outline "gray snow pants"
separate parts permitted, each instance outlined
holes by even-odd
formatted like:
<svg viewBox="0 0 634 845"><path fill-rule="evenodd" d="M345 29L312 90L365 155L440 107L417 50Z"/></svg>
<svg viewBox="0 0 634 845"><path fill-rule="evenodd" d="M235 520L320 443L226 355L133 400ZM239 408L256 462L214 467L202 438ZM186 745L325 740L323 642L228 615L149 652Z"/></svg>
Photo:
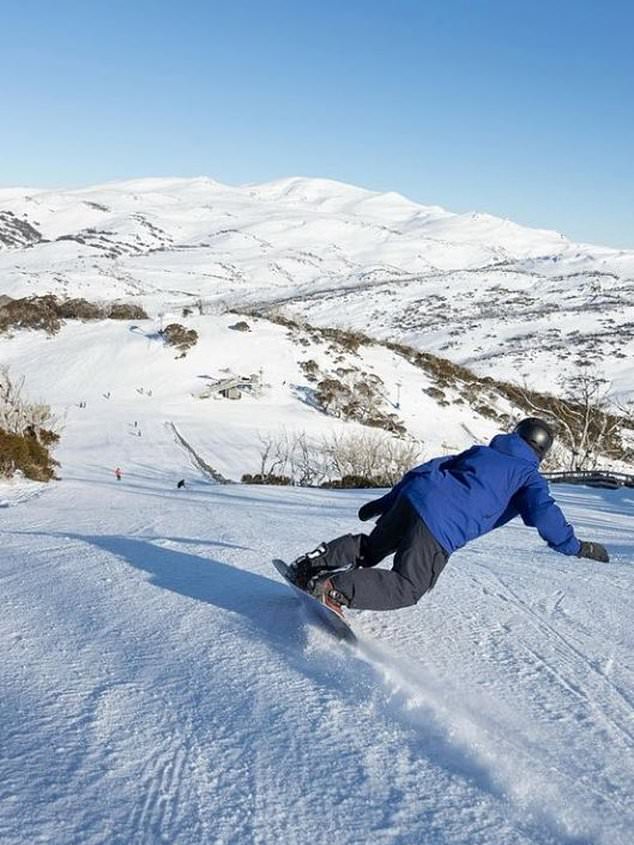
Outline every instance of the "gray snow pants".
<svg viewBox="0 0 634 845"><path fill-rule="evenodd" d="M406 497L401 495L389 511L382 515L370 534L344 535L328 543L325 558L325 567L334 569L351 565L358 567L332 576L333 585L348 598L351 607L355 609L391 610L416 604L423 594L432 588L447 562L448 554L438 543ZM395 554L392 570L372 569L391 553Z"/></svg>

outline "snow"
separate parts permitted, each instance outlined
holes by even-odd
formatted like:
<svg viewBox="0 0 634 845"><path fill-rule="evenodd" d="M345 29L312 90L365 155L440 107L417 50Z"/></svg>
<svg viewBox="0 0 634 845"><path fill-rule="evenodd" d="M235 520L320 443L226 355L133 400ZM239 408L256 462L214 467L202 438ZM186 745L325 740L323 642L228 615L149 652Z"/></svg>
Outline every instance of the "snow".
<svg viewBox="0 0 634 845"><path fill-rule="evenodd" d="M176 447L171 457L157 449L153 465L140 460L118 483L109 471L113 451L98 455L90 477L69 464L64 480L27 504L3 511L3 613L0 619L3 730L1 842L136 842L539 843L630 843L633 821L631 798L633 772L631 574L633 497L630 492L601 493L557 488L558 498L582 535L606 542L614 557L610 565L555 556L528 529L513 525L456 554L433 592L415 608L392 613L349 613L362 645L353 651L316 627L268 562L277 553L289 558L319 541L358 527L355 510L369 496L356 492L216 486L190 477L185 490L175 490L175 471L189 471Z"/></svg>
<svg viewBox="0 0 634 845"><path fill-rule="evenodd" d="M50 402L65 428L58 454L64 479L69 465L77 465L81 454L85 473L90 473L96 456L112 448L112 469L140 462L155 463L158 445L171 456L174 440L172 424L201 457L232 481L260 470L260 435L304 432L314 441L338 431L363 432L362 426L325 415L304 398L310 389L299 363L313 359L326 371L337 366L354 367L382 378L381 392L387 412L397 412L420 447L421 456L467 448L474 436L487 441L496 431L494 424L465 404L440 407L428 393L430 378L403 359L382 347L368 347L359 355L347 354L342 361L328 350L328 342L301 344L290 338L286 329L267 320L247 318L252 331L244 334L228 328L239 318L231 314L187 317L186 324L199 332L199 341L183 360L158 335L160 323L107 321L84 323L69 321L55 338L40 332L21 332L12 338L0 338L0 358L16 376L25 376L25 389L32 399ZM244 375L261 373L264 384L263 396L257 400L245 394L240 401L198 398L211 381L233 374ZM164 314L164 324L181 316ZM400 408L394 408L400 395Z"/></svg>
<svg viewBox="0 0 634 845"><path fill-rule="evenodd" d="M281 375L292 381L297 352L282 327L256 320L251 335L228 330L228 316L197 318L202 340L184 359L176 360L149 329L123 323L69 324L54 338L26 332L1 343L2 358L26 376L30 395L52 400L65 425L59 450L61 481L33 487L22 482L0 487L2 537L0 643L2 755L0 762L0 841L12 845L27 842L327 843L533 843L629 845L633 827L634 742L631 601L634 499L631 491L596 491L559 487L554 491L581 537L605 543L614 561L608 565L557 556L529 529L513 524L454 555L437 586L418 606L393 613L349 612L362 644L354 651L317 628L269 563L275 555L287 559L343 532L363 530L355 512L371 493L213 484L204 479L174 435L171 422L208 462L233 479L256 465L255 433L279 425L321 433L341 424L292 397ZM400 364L405 412L417 419L431 455L446 437L458 449L470 441L462 408L415 405L425 393ZM271 386L261 400L213 401L191 396L201 376L228 366L251 369L260 363ZM388 379L393 355L376 347L363 363ZM484 435L491 422L468 420Z"/></svg>
<svg viewBox="0 0 634 845"><path fill-rule="evenodd" d="M428 458L493 436L495 425L447 389L445 406L431 397L429 377L380 344L343 353L313 335L249 316L249 334L229 329L239 318L224 307L270 296L326 325L356 325L376 335L394 336L394 328L420 346L456 342L453 352L524 375L511 355L494 356L508 333L593 326L587 304L600 295L624 296L632 256L564 243L555 233L527 232L482 214L473 219L325 180L291 180L234 189L202 178L137 180L71 192L1 191L0 201L50 236L92 226L114 232L106 238L129 251L106 261L93 246L64 241L7 250L0 255L2 294L55 292L103 300L120 296L149 308L150 321L68 322L55 337L23 330L0 338L0 361L24 379L29 398L50 403L62 423L59 480L45 485L18 479L0 483L2 613L0 617L0 843L95 843L290 843L421 845L631 845L634 828L634 678L631 603L634 497L631 490L603 491L557 486L553 491L581 538L605 543L613 559L609 565L556 555L533 532L515 522L454 554L435 589L415 607L391 613L348 612L360 640L358 649L339 643L317 626L270 564L272 557L290 558L344 532L364 530L355 513L372 492L214 485L199 469L202 460L231 481L258 470L260 434L303 431L315 439L361 427L327 416L314 407L301 363L312 359L326 372L336 363L378 378L385 410L395 410ZM441 326L432 305L450 286L455 310L471 308L469 296L505 288L488 323L467 327L449 313ZM262 372L263 394L236 402L199 398L211 379ZM622 262L623 274L589 296L585 279L559 273L577 263ZM568 295L570 309L522 319L503 310L532 287L549 306ZM184 359L162 343L158 328L174 319L196 329L200 340ZM524 257L511 271L464 268L516 248ZM610 370L623 397L632 393L631 357ZM180 316L199 297L206 298L205 315ZM543 384L563 367L551 351ZM528 263L555 267L526 277ZM611 313L630 319L624 297ZM407 322L407 315L430 318L426 327ZM411 282L416 266L429 273Z"/></svg>
<svg viewBox="0 0 634 845"><path fill-rule="evenodd" d="M182 305L198 300L238 307L292 302L292 309L312 322L373 331L374 335L407 342L473 367L480 373L506 379L520 376L536 387L554 388L558 374L576 372L581 360L601 370L624 400L631 394L634 306L632 295L634 251L573 243L558 232L526 227L480 212L456 214L434 205L421 205L393 192L379 193L327 179L293 177L261 185L228 186L205 177L191 179L159 178L138 179L70 190L3 189L0 193L0 291L15 297L47 292L98 300L133 299L155 316L175 301ZM30 223L47 241L14 245L19 221ZM3 213L9 236L3 241Z"/></svg>

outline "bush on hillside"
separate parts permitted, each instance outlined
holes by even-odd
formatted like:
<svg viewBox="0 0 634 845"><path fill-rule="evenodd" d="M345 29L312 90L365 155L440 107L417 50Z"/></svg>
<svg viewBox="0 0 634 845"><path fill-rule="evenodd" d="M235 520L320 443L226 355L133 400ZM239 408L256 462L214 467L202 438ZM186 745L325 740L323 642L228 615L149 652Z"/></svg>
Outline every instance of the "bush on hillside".
<svg viewBox="0 0 634 845"><path fill-rule="evenodd" d="M356 475L347 475L339 479L324 482L320 485L322 488L339 489L359 489L382 488L391 486L385 483L385 480L381 478Z"/></svg>
<svg viewBox="0 0 634 845"><path fill-rule="evenodd" d="M315 399L326 413L343 419L355 421L370 427L382 429L393 434L404 435L407 429L395 414L384 411L382 407L384 400L376 385L355 375L345 382L331 377L323 378L316 386Z"/></svg>
<svg viewBox="0 0 634 845"><path fill-rule="evenodd" d="M181 358L198 342L198 333L193 329L188 329L181 324L175 323L171 323L164 328L160 333L165 341L166 345L174 347L181 352Z"/></svg>
<svg viewBox="0 0 634 845"><path fill-rule="evenodd" d="M50 453L50 448L60 439L54 428L56 422L48 405L30 402L23 397L23 379L17 382L12 379L7 368L2 368L0 372L0 476L11 477L18 469L28 478L40 481L47 481L55 477L55 467L59 466Z"/></svg>
<svg viewBox="0 0 634 845"><path fill-rule="evenodd" d="M479 376L467 368L448 359L396 342L375 340L359 332L347 332L336 329L323 329L290 318L278 310L252 309L252 316L266 318L287 328L297 343L301 337L310 338L311 343L330 342L332 351L342 348L355 353L361 345L368 348L379 345L395 353L423 372L434 384L426 391L442 405L450 404L450 400L432 392L451 390L458 394L451 398L451 404L467 404L503 428L513 423L508 414L496 407L497 400L510 404L514 417L519 414L544 416L556 424L566 451L552 457L552 467L588 466L600 458L632 463L633 451L627 441L627 432L634 431L634 414L607 401L596 388L597 379L591 372L589 376L580 374L563 379L557 395L542 393L514 383L496 380L488 376ZM327 376L317 388L316 397L325 412L345 418L346 390L335 384L336 380ZM568 334L572 340L580 333L576 330ZM587 369L589 362L584 360L577 363ZM372 424L382 424L380 415ZM347 418L357 419L353 405L353 414ZM370 424L367 419L360 420L366 425ZM625 353L615 352L617 358Z"/></svg>
<svg viewBox="0 0 634 845"><path fill-rule="evenodd" d="M106 318L120 320L135 320L148 319L146 312L138 305L123 303L103 306L90 302L83 298L60 300L52 294L41 295L8 300L0 304L0 332L23 328L46 331L50 335L54 335L60 330L64 320L72 319L85 321L98 320Z"/></svg>
<svg viewBox="0 0 634 845"><path fill-rule="evenodd" d="M49 481L55 477L55 468L60 464L51 457L48 445L59 440L59 436L51 431L41 429L31 434L20 434L8 432L0 428L0 476L11 477L19 470L29 479L39 481Z"/></svg>
<svg viewBox="0 0 634 845"><path fill-rule="evenodd" d="M257 485L290 486L293 483L291 478L287 476L271 474L260 474L262 473L250 474L242 474L241 482L246 484Z"/></svg>
<svg viewBox="0 0 634 845"><path fill-rule="evenodd" d="M57 311L57 299L51 295L20 298L12 300L4 305L0 310L0 332L7 331L13 328L19 329L23 328L46 331L50 335L57 333L61 327L62 323Z"/></svg>
<svg viewBox="0 0 634 845"><path fill-rule="evenodd" d="M107 318L115 320L141 320L148 319L148 316L142 307L136 304L128 303L113 303L107 311Z"/></svg>
<svg viewBox="0 0 634 845"><path fill-rule="evenodd" d="M73 319L85 321L104 319L105 315L104 310L101 306L90 302L83 298L75 298L61 301L57 304L56 311L59 317L65 319Z"/></svg>
<svg viewBox="0 0 634 845"><path fill-rule="evenodd" d="M300 362L299 365L305 376L307 381L315 383L319 380L318 373L319 375L319 366L315 360L310 359L305 361Z"/></svg>

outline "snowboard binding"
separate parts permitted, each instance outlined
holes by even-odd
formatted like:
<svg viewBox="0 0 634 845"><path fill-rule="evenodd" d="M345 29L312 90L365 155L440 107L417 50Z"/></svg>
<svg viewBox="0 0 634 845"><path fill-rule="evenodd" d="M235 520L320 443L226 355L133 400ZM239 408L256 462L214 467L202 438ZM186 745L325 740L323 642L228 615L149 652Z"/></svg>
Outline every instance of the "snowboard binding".
<svg viewBox="0 0 634 845"><path fill-rule="evenodd" d="M290 566L293 576L295 584L301 589L310 592L309 585L312 580L327 568L325 557L328 550L327 545L322 543L314 550L298 557Z"/></svg>
<svg viewBox="0 0 634 845"><path fill-rule="evenodd" d="M298 557L291 565L290 569L296 586L308 593L342 617L342 607L350 605L348 599L338 590L333 586L330 576L333 570L328 565L327 560L328 546L322 543L314 550Z"/></svg>

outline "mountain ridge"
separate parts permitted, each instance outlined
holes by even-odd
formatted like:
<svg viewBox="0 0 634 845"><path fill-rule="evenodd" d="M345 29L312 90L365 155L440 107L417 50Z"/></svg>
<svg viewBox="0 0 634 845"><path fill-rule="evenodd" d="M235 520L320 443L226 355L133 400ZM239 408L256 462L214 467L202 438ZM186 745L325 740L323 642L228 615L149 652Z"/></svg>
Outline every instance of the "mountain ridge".
<svg viewBox="0 0 634 845"><path fill-rule="evenodd" d="M318 325L369 331L379 338L403 342L469 366L481 374L556 390L557 377L591 367L613 383L616 395L627 398L634 392L634 370L629 362L634 354L634 252L572 242L559 232L522 226L483 212L456 214L436 206L420 204L393 192L377 192L333 180L296 177L234 187L206 178L159 177L121 181L67 191L0 189L0 292L14 297L45 293L101 299L138 298L149 313L158 313L188 302L202 301L209 310L260 304L289 308L291 315Z"/></svg>

